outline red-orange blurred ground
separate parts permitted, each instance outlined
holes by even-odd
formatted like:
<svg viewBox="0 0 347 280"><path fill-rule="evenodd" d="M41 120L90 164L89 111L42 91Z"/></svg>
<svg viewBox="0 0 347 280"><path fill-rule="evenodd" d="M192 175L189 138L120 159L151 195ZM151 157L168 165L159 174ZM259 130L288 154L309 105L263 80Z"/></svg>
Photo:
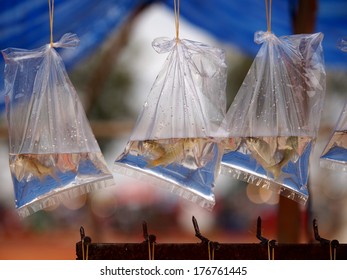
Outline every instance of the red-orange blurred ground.
<svg viewBox="0 0 347 280"><path fill-rule="evenodd" d="M257 228L257 217L260 216L262 220L262 235L268 239L277 239L277 212L275 207L254 208L250 203L248 212L243 211L235 213L235 209L222 210L221 203L211 213L200 212L195 210L189 211L184 208L152 203L149 207L136 207L132 205L123 208L118 202L116 210L110 206L111 211L97 211L97 213L110 213L108 217L98 217L91 211L92 207L84 207L75 211L63 208L58 208L53 211L40 211L21 221L12 210L4 210L0 216L0 260L76 260L76 243L80 241L80 229L82 225L86 235L91 237L93 243L139 243L144 241L142 224L145 220L148 225L148 233L156 235L157 243L198 243L201 241L195 235L192 219L192 214L197 219L202 235L213 241L221 243L256 243L260 241L256 238ZM308 243L307 234L305 230L304 219L305 215L303 213L302 222L302 235L300 243ZM103 208L108 205L102 202Z"/></svg>
<svg viewBox="0 0 347 280"><path fill-rule="evenodd" d="M9 237L0 237L0 259L3 260L70 260L75 259L75 244L79 237L77 232L61 231L59 232L53 232L37 234L21 234Z"/></svg>

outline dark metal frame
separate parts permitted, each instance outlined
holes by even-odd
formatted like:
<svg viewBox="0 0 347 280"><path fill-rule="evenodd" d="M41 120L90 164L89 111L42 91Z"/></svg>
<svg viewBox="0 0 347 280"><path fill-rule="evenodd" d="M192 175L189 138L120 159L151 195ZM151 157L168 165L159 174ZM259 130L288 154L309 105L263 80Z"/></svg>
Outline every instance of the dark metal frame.
<svg viewBox="0 0 347 280"><path fill-rule="evenodd" d="M202 235L194 215L192 219L196 237L200 239L201 243L156 243L156 236L148 233L147 223L143 222L143 234L145 241L138 243L92 243L91 238L85 235L84 227L80 227L81 240L76 243L76 260L173 260L267 260L332 260L336 259L341 260L347 260L347 244L341 244L336 240L330 241L319 236L317 220L313 219L313 227L315 239L318 243L306 244L289 244L291 243L280 244L275 240L269 240L261 235L261 218L258 216L257 225L257 232L256 236L260 241L260 243L221 243L210 240Z"/></svg>

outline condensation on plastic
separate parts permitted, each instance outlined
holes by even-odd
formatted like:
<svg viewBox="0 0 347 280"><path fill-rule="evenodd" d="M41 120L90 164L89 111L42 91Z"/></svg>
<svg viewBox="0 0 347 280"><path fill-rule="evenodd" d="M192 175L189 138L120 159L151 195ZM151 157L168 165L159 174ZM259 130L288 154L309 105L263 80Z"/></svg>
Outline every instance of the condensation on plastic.
<svg viewBox="0 0 347 280"><path fill-rule="evenodd" d="M328 142L323 151L320 158L320 166L331 169L336 170L347 172L347 101L339 117L336 125L333 132L328 141ZM342 38L338 44L338 48L347 53L347 38Z"/></svg>
<svg viewBox="0 0 347 280"><path fill-rule="evenodd" d="M255 42L262 45L249 70L234 100L227 113L226 121L222 123L229 135L229 142L222 159L222 173L231 175L235 178L263 187L271 189L300 203L306 203L308 196L307 184L309 159L318 131L325 92L325 72L322 45L323 34L321 33L276 37L272 32L255 32Z"/></svg>
<svg viewBox="0 0 347 280"><path fill-rule="evenodd" d="M62 59L54 48L66 48L78 46L79 38L74 34L67 33L59 41L54 43L52 47L48 44L40 48L32 50L9 48L2 51L5 61L5 97L7 112L9 139L9 153L11 174L14 186L17 212L21 217L25 217L68 198L72 198L94 190L114 184L113 175L108 169L98 144L93 134L78 96L66 72Z"/></svg>
<svg viewBox="0 0 347 280"><path fill-rule="evenodd" d="M225 61L225 54L223 50L185 39L180 40L163 38L158 38L151 44L158 53L169 53L167 58L149 93L124 152L115 161L115 171L141 179L145 178L154 184L162 187L166 187L173 192L207 209L212 209L215 203L213 188L220 169L220 162L223 151L220 139L227 135L219 129L226 113L226 97L225 93L227 69ZM156 162L151 165L150 161Z"/></svg>
<svg viewBox="0 0 347 280"><path fill-rule="evenodd" d="M131 136L130 140L164 139L173 138L193 138L220 137L219 127L221 122L225 117L226 107L225 87L226 83L226 74L225 53L220 49L211 47L198 42L183 39L176 43L176 39L158 38L152 44L154 49L160 54L170 52L163 67L157 77L152 87L149 95L140 114L135 128Z"/></svg>

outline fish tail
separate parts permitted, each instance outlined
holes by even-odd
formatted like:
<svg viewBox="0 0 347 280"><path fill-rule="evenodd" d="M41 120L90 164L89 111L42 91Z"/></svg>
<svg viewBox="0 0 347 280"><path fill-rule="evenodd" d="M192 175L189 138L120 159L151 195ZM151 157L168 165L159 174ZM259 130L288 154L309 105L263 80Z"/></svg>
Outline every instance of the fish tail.
<svg viewBox="0 0 347 280"><path fill-rule="evenodd" d="M149 161L148 162L146 166L150 168L152 167L163 166L164 166L164 167L169 165L173 162L175 161L170 158L165 156L162 156L164 157L160 157Z"/></svg>
<svg viewBox="0 0 347 280"><path fill-rule="evenodd" d="M286 166L288 163L291 157L292 153L288 153L286 157L282 159L279 163L268 168L269 171L272 172L273 175L275 180L279 178L282 168Z"/></svg>
<svg viewBox="0 0 347 280"><path fill-rule="evenodd" d="M146 167L151 168L155 167L159 165L160 165L160 163L158 159L153 159L155 160L149 160L146 165Z"/></svg>
<svg viewBox="0 0 347 280"><path fill-rule="evenodd" d="M268 168L267 167L268 171L270 171L273 175L275 180L277 180L278 179L281 172L281 167L277 164L278 165L274 165Z"/></svg>
<svg viewBox="0 0 347 280"><path fill-rule="evenodd" d="M50 174L47 174L39 172L38 175L38 179L39 177L40 182L42 182L46 180L48 176L52 177L53 179L60 182L61 181L59 177L57 176L56 172L53 167L52 167L49 173Z"/></svg>

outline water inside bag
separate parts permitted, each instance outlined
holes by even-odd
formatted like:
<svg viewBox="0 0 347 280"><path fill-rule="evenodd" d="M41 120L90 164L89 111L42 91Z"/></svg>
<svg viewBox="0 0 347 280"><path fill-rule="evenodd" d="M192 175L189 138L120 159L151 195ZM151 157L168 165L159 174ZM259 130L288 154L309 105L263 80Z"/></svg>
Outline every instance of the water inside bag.
<svg viewBox="0 0 347 280"><path fill-rule="evenodd" d="M301 203L306 203L308 196L307 184L308 180L308 164L311 151L315 141L312 137L281 136L275 137L248 137L230 138L225 144L225 150L221 164L221 172L227 175L231 175L236 179L262 187L274 190L291 199Z"/></svg>
<svg viewBox="0 0 347 280"><path fill-rule="evenodd" d="M335 131L324 151L320 159L321 166L332 169L343 171L347 172L347 129L342 131Z"/></svg>
<svg viewBox="0 0 347 280"><path fill-rule="evenodd" d="M212 209L215 203L214 195L212 191L217 176L219 171L220 162L223 151L222 144L216 140L209 138L176 138L172 139L149 140L139 141L129 141L123 153L115 162L115 170L141 179L143 175L152 175L150 180L153 184L168 188L173 192L208 209Z"/></svg>
<svg viewBox="0 0 347 280"><path fill-rule="evenodd" d="M108 170L102 154L100 153L89 153L66 153L44 154L9 154L10 168L14 186L16 207L18 208L18 214L23 217L27 216L37 211L55 204L62 199L70 199L99 188L105 187L105 180L113 180L113 176Z"/></svg>

